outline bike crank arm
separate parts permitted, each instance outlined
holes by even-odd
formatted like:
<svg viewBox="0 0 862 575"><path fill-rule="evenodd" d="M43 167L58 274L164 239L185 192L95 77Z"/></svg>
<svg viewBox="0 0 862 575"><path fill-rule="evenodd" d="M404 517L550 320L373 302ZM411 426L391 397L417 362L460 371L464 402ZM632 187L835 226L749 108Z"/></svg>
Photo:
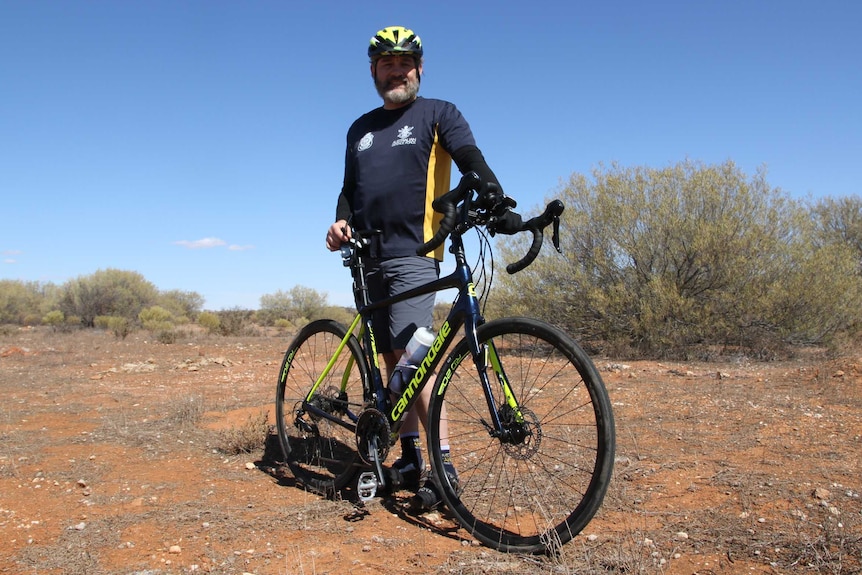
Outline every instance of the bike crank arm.
<svg viewBox="0 0 862 575"><path fill-rule="evenodd" d="M373 467L373 471L365 471L360 474L357 483L357 494L361 502L366 502L372 500L376 495L378 489L385 490L387 486L381 460L378 453L377 444L377 438L375 437L370 439L368 456L372 461Z"/></svg>

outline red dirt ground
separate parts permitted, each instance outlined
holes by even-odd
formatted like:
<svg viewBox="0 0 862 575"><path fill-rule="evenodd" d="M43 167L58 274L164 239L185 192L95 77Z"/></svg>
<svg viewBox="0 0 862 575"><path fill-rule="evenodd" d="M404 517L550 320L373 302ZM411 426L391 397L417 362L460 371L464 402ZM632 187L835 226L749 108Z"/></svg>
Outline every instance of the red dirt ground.
<svg viewBox="0 0 862 575"><path fill-rule="evenodd" d="M743 357L717 364L636 362L596 359L614 403L618 440L614 482L603 507L581 535L554 557L507 556L478 545L442 511L415 517L403 512L404 497L376 500L362 509L345 500L331 501L297 488L287 472L274 464L262 432L258 447L250 454L225 454L230 439L259 427L264 413L272 425L276 374L288 336L229 338L196 335L165 346L141 331L121 340L99 330L68 333L12 328L0 333L0 390L5 400L0 411L0 574L172 574L177 573L336 574L445 573L468 574L529 573L862 573L862 484L859 473L862 450L862 356L828 360L818 354L787 362L755 363Z"/></svg>

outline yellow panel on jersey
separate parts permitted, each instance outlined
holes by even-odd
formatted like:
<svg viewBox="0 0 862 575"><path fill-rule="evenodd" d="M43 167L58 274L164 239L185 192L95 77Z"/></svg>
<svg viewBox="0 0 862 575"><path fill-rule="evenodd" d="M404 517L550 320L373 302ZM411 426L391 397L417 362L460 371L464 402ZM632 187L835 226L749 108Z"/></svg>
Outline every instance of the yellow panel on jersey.
<svg viewBox="0 0 862 575"><path fill-rule="evenodd" d="M449 191L452 162L450 155L439 142L438 126L434 128L434 139L428 165L425 204L424 233L424 242L429 241L439 228L443 215L433 210L432 202ZM439 261L443 261L445 242L429 254Z"/></svg>

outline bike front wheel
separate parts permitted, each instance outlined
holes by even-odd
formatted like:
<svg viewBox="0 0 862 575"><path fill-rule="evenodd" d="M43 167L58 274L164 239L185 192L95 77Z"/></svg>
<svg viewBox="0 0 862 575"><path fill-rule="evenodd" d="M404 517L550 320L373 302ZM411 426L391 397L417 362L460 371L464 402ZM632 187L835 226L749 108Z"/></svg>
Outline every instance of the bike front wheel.
<svg viewBox="0 0 862 575"><path fill-rule="evenodd" d="M355 475L359 456L356 449L355 424L365 402L368 368L358 341L352 334L338 356L336 351L348 332L343 325L331 320L318 320L303 327L287 349L279 374L276 398L276 415L278 436L286 463L297 480L310 490L329 495L346 486Z"/></svg>
<svg viewBox="0 0 862 575"><path fill-rule="evenodd" d="M537 320L522 317L494 320L477 328L478 340L486 350L478 368L488 371L490 396L484 389L465 339L456 346L439 369L430 406L429 423L429 446L435 478L443 500L460 523L485 545L506 552L546 552L568 542L584 528L598 510L608 488L612 472L615 444L615 432L611 405L602 379L588 356L575 341L559 329ZM457 478L439 472L445 468L441 445L450 447ZM495 419L500 422L501 430L496 428Z"/></svg>

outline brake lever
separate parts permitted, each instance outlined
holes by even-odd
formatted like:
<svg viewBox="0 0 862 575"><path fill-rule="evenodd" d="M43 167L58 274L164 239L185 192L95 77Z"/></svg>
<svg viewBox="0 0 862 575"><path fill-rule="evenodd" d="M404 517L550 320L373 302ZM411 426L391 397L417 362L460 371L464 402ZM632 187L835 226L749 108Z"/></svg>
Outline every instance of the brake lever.
<svg viewBox="0 0 862 575"><path fill-rule="evenodd" d="M553 220L552 241L555 248L558 253L562 253L560 245L560 239L559 235L560 225L560 215L555 215Z"/></svg>

